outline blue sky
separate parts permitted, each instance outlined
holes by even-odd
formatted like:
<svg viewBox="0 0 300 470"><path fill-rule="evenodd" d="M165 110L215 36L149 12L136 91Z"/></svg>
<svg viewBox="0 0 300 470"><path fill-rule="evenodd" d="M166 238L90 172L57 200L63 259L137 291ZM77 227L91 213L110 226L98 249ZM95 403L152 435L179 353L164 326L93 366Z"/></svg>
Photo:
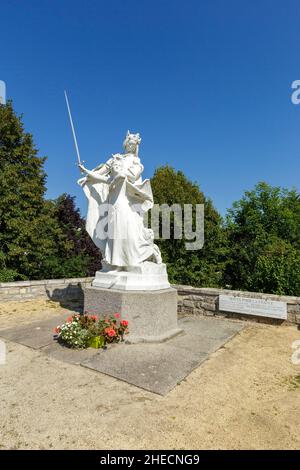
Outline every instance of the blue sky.
<svg viewBox="0 0 300 470"><path fill-rule="evenodd" d="M25 128L32 133L41 155L47 155L47 197L54 198L65 191L75 196L83 214L86 206L84 195L76 183L79 174L63 94L64 88L68 90L81 153L87 167L93 167L120 149L126 129L141 133L143 139L140 154L145 167L144 176L150 177L157 166L168 163L198 183L206 195L210 197L221 214L248 189L263 180L275 185L300 188L299 146L300 142L300 107L291 103L291 82L300 78L299 29L300 3L295 0L185 0L96 0L5 0L0 3L0 42L1 46L0 79L6 81L8 97L12 98L17 113L24 113Z"/></svg>

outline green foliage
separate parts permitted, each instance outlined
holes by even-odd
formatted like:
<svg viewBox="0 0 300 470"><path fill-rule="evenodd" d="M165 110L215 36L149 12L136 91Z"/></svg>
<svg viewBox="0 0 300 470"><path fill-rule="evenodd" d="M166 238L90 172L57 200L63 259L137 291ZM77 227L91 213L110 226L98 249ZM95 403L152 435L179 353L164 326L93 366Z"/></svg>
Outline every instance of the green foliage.
<svg viewBox="0 0 300 470"><path fill-rule="evenodd" d="M0 105L0 282L28 279L36 279L85 276L93 274L100 265L100 253L89 238L84 227L84 222L74 204L74 199L64 194L56 201L49 201L44 199L46 175L43 168L45 159L38 156L31 134L25 132L21 118L15 115L11 101L5 105Z"/></svg>
<svg viewBox="0 0 300 470"><path fill-rule="evenodd" d="M84 315L80 315L76 314L69 317L66 320L62 325L58 325L54 330L57 339L69 347L77 349L85 348L90 346L98 348L103 347L109 343L118 343L124 340L124 335L128 334L128 321L119 319L121 314L116 313L114 316L112 315L99 318L99 315L89 315L85 313Z"/></svg>
<svg viewBox="0 0 300 470"><path fill-rule="evenodd" d="M10 101L8 105L0 105L0 249L3 255L2 262L5 266L7 273L15 279L21 279L25 277L36 278L41 255L49 245L49 241L43 237L42 231L46 223L50 222L45 211L44 197L46 176L43 167L45 159L37 156L37 151L33 143L32 136L24 131L21 119L15 115Z"/></svg>
<svg viewBox="0 0 300 470"><path fill-rule="evenodd" d="M7 268L4 268L0 270L0 282L13 282L17 280L24 280L26 279L25 275L24 277L17 272L17 271Z"/></svg>
<svg viewBox="0 0 300 470"><path fill-rule="evenodd" d="M224 267L225 267L226 242L222 225L222 219L209 199L205 198L198 185L189 181L181 171L176 171L168 166L157 168L151 182L155 204L167 204L170 206L175 203L180 204L182 208L184 204L193 204L193 222L195 230L195 204L204 204L205 216L205 241L202 249L193 251L186 250L185 243L185 238L177 240L172 237L174 230L174 217L171 213L171 240L157 240L162 253L163 261L167 263L170 282L180 284L215 287L222 284Z"/></svg>
<svg viewBox="0 0 300 470"><path fill-rule="evenodd" d="M198 286L225 286L237 289L292 295L300 295L300 195L295 191L270 186L266 183L259 183L252 191L248 191L228 212L225 224L210 200L205 197L197 184L189 181L181 171L165 166L157 169L151 181L155 203L162 205L193 204L193 229L195 229L195 204L205 204L205 241L202 249L193 251L186 250L185 239L174 239L174 214L171 213L171 239L157 241L162 253L163 260L167 263L170 282ZM44 200L46 175L44 169L45 157L39 157L31 135L24 130L22 119L15 114L11 103L0 105L0 282L32 279L92 276L101 264L101 255L84 229L84 223L72 197L64 194L54 201Z"/></svg>
<svg viewBox="0 0 300 470"><path fill-rule="evenodd" d="M7 268L6 265L5 260L5 256L3 252L1 250L0 253L0 282L12 282L19 278L19 273L16 271L12 269Z"/></svg>
<svg viewBox="0 0 300 470"><path fill-rule="evenodd" d="M233 208L228 212L227 223L227 231L229 247L228 260L225 276L225 282L235 289L293 295L300 295L300 195L294 190L289 191L278 187L272 187L263 182L256 185L253 191L247 191L242 199L233 204Z"/></svg>
<svg viewBox="0 0 300 470"><path fill-rule="evenodd" d="M73 315L71 319L65 323L55 329L59 332L59 341L65 344L71 348L78 349L87 348L92 337L92 335L88 328L83 327L82 323L81 323L79 315Z"/></svg>
<svg viewBox="0 0 300 470"><path fill-rule="evenodd" d="M61 268L68 277L93 276L97 270L101 269L101 255L100 251L95 245L88 234L85 229L85 222L75 204L75 198L63 193L55 202L56 208L56 218L62 231L68 241L68 246L61 254L64 260L63 264Z"/></svg>

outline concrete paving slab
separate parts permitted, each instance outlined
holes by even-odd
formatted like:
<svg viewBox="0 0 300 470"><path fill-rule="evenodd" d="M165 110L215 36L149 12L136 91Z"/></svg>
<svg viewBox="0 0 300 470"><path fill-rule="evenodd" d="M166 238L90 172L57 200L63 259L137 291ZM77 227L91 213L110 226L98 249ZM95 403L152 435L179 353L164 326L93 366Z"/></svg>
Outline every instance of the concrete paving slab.
<svg viewBox="0 0 300 470"><path fill-rule="evenodd" d="M39 349L53 342L53 331L54 327L61 323L65 320L66 316L65 314L62 314L47 320L36 321L28 325L28 324L21 326L4 330L0 330L0 337L13 341L35 349Z"/></svg>
<svg viewBox="0 0 300 470"><path fill-rule="evenodd" d="M204 354L202 353L210 354L214 352L218 349L224 344L224 340L222 339L206 337L206 336L195 335L191 336L192 335L184 333L184 334L178 336L173 339L171 343L173 346L191 351L195 354Z"/></svg>
<svg viewBox="0 0 300 470"><path fill-rule="evenodd" d="M174 347L170 343L170 342L158 344L149 344L147 343L118 345L118 347L109 349L103 353L101 352L92 358L82 362L82 366L101 372L160 395L164 395L170 391L207 357L207 354L202 353L201 357L191 351Z"/></svg>
<svg viewBox="0 0 300 470"><path fill-rule="evenodd" d="M244 327L244 323L223 319L199 317L185 317L178 320L179 327L183 329L183 333L163 343L150 344L146 343L110 345L107 350L98 350L91 348L78 351L65 347L53 340L53 328L65 320L66 314L61 314L50 319L0 331L0 337L34 348L56 359L69 363L80 365L111 376L157 394L164 395L170 391L194 369Z"/></svg>
<svg viewBox="0 0 300 470"><path fill-rule="evenodd" d="M233 322L229 320L221 320L213 318L193 317L179 319L179 326L184 329L184 333L161 344L148 344L142 343L135 345L119 345L113 349L108 349L104 355L97 355L81 363L81 365L109 375L160 395L164 395L170 391L194 369L200 365L210 354L218 349L244 327L243 322Z"/></svg>
<svg viewBox="0 0 300 470"><path fill-rule="evenodd" d="M194 336L197 335L208 338L223 339L227 339L234 335L241 330L244 326L244 322L240 321L234 321L226 319L211 317L190 317L182 317L178 322L179 325L185 332Z"/></svg>
<svg viewBox="0 0 300 470"><path fill-rule="evenodd" d="M93 348L89 348L81 350L72 349L65 346L61 344L54 340L52 340L52 343L40 349L40 351L53 358L61 361L77 365L86 360L91 358L96 355L100 352L104 352L106 351Z"/></svg>

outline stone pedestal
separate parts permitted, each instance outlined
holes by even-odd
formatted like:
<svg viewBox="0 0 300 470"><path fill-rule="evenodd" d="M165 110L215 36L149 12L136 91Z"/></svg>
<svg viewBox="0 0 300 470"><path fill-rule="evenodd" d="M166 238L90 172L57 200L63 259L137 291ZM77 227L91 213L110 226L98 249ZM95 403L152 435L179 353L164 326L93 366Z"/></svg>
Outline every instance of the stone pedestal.
<svg viewBox="0 0 300 470"><path fill-rule="evenodd" d="M136 267L127 267L126 270L110 270L109 266L106 270L105 262L102 262L104 268L100 271L96 271L95 278L92 283L92 286L96 287L129 291L130 290L136 291L139 290L145 291L166 289L170 288L166 267L164 263L157 264L153 262L147 261Z"/></svg>
<svg viewBox="0 0 300 470"><path fill-rule="evenodd" d="M161 342L174 336L182 331L178 326L177 321L177 291L173 288L151 291L136 291L132 290L128 291L113 289L108 289L93 286L84 288L84 310L89 314L98 314L100 317L117 313L121 313L121 318L129 321L129 334L125 340L131 343L146 342Z"/></svg>

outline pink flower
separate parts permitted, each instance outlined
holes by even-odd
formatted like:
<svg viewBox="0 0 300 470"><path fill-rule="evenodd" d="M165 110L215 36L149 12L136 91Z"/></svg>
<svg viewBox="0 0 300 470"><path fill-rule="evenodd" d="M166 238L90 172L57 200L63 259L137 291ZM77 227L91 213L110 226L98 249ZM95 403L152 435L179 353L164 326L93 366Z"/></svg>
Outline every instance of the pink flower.
<svg viewBox="0 0 300 470"><path fill-rule="evenodd" d="M105 329L105 333L110 337L114 337L116 334L115 330L113 328L109 327Z"/></svg>
<svg viewBox="0 0 300 470"><path fill-rule="evenodd" d="M98 319L98 315L90 315L90 319L94 321L97 321Z"/></svg>
<svg viewBox="0 0 300 470"><path fill-rule="evenodd" d="M123 320L120 322L122 326L127 327L129 322L127 320Z"/></svg>
<svg viewBox="0 0 300 470"><path fill-rule="evenodd" d="M68 323L73 321L73 317L72 316L68 316L70 317L67 317L66 322L68 322Z"/></svg>
<svg viewBox="0 0 300 470"><path fill-rule="evenodd" d="M120 313L115 313L114 316L116 319L120 318Z"/></svg>
<svg viewBox="0 0 300 470"><path fill-rule="evenodd" d="M59 326L55 327L53 331L55 332L53 333L59 334L61 330Z"/></svg>

